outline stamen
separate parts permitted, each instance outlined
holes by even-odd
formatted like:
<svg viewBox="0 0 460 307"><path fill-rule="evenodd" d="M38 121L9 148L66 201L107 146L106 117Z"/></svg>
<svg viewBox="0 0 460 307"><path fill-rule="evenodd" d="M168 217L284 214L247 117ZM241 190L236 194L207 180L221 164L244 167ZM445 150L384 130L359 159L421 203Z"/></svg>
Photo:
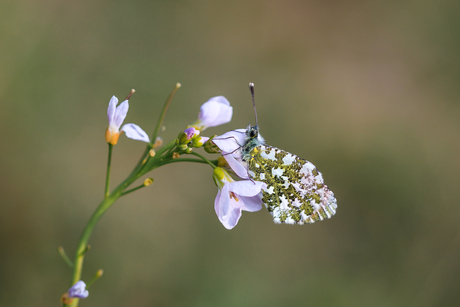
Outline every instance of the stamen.
<svg viewBox="0 0 460 307"><path fill-rule="evenodd" d="M237 201L238 203L239 199L235 193L234 192L230 192L230 198L232 198L236 201Z"/></svg>

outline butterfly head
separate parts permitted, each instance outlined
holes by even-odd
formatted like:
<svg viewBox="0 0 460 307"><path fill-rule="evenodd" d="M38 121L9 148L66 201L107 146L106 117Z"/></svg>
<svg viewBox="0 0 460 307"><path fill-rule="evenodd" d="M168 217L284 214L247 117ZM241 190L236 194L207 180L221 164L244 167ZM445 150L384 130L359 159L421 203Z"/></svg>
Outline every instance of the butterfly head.
<svg viewBox="0 0 460 307"><path fill-rule="evenodd" d="M257 139L259 135L259 130L258 125L253 126L249 125L246 131L246 135L248 139Z"/></svg>

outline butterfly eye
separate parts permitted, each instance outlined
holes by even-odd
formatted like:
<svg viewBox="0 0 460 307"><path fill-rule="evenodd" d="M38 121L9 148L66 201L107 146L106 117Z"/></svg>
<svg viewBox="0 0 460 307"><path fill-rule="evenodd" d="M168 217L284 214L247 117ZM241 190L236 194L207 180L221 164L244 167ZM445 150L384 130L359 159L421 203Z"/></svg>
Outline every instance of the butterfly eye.
<svg viewBox="0 0 460 307"><path fill-rule="evenodd" d="M249 135L249 137L253 138L257 137L258 131L254 129L251 129Z"/></svg>

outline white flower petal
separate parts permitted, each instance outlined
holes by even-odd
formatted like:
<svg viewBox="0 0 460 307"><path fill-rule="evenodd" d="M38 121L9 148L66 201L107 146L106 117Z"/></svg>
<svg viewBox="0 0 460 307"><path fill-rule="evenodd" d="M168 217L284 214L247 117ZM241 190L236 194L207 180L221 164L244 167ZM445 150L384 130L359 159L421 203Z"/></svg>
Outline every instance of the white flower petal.
<svg viewBox="0 0 460 307"><path fill-rule="evenodd" d="M227 123L232 119L233 109L227 99L223 96L218 96L210 99L205 103L201 106L199 116L199 125L203 127L203 130L209 127L213 127Z"/></svg>
<svg viewBox="0 0 460 307"><path fill-rule="evenodd" d="M237 224L242 215L242 208L236 207L232 207L226 220L223 222L221 223L223 224L225 228L229 229L229 230L235 227ZM236 202L234 199L233 202ZM239 200L240 202L242 201L240 200Z"/></svg>
<svg viewBox="0 0 460 307"><path fill-rule="evenodd" d="M118 129L122 124L127 114L129 108L129 104L127 100L125 100L116 108L113 124Z"/></svg>
<svg viewBox="0 0 460 307"><path fill-rule="evenodd" d="M231 169L234 171L236 175L242 179L249 179L248 169L247 168L246 163L243 162L236 159L233 155L229 154L225 155L224 156L224 157Z"/></svg>
<svg viewBox="0 0 460 307"><path fill-rule="evenodd" d="M242 209L249 212L253 212L258 211L262 209L262 202L260 194L255 196L249 197L244 197L242 196L241 198L244 203L244 208Z"/></svg>
<svg viewBox="0 0 460 307"><path fill-rule="evenodd" d="M215 200L215 210L217 215L219 219L222 223L226 220L230 209L230 198L228 188L227 184L226 186L225 184L223 188L218 190L218 193Z"/></svg>
<svg viewBox="0 0 460 307"><path fill-rule="evenodd" d="M141 141L149 143L150 141L148 136L146 132L141 129L138 125L131 123L124 125L121 130L124 131L127 137L132 139Z"/></svg>
<svg viewBox="0 0 460 307"><path fill-rule="evenodd" d="M222 152L227 153L236 153L237 150L243 146L246 137L245 130L246 129L236 129L238 130L233 130L219 136L217 136L212 140L219 148Z"/></svg>
<svg viewBox="0 0 460 307"><path fill-rule="evenodd" d="M244 180L240 181L236 181L228 183L230 191L235 193L235 194L247 197L251 197L257 195L261 192L262 189L266 187L266 184L262 182L256 181L247 180Z"/></svg>
<svg viewBox="0 0 460 307"><path fill-rule="evenodd" d="M107 113L109 125L110 125L113 123L115 114L116 108L118 101L117 97L113 96L112 97L109 102Z"/></svg>

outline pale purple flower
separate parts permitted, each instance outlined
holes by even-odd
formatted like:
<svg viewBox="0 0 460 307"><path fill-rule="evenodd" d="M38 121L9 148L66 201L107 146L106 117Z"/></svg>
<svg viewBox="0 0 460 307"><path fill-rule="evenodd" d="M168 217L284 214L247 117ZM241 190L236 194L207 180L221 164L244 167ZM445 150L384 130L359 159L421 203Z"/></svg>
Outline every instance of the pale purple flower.
<svg viewBox="0 0 460 307"><path fill-rule="evenodd" d="M193 126L197 127L200 130L205 130L206 128L218 126L226 123L230 122L233 114L233 109L230 105L229 101L223 96L217 96L210 99L201 106L198 120Z"/></svg>
<svg viewBox="0 0 460 307"><path fill-rule="evenodd" d="M80 280L71 287L68 292L68 297L71 298L77 298L82 299L88 297L89 294L88 290L85 290L86 286L86 284L82 281Z"/></svg>
<svg viewBox="0 0 460 307"><path fill-rule="evenodd" d="M124 131L127 137L132 139L141 141L146 142L150 142L148 135L138 126L132 123L126 124L120 129L120 125L121 126L127 114L129 107L128 100L123 101L117 108L118 101L117 97L113 96L110 100L107 112L108 119L109 125L106 132L106 141L113 145L117 144L120 133L120 131Z"/></svg>
<svg viewBox="0 0 460 307"><path fill-rule="evenodd" d="M259 211L262 207L261 190L266 188L266 183L250 180L234 181L225 169L218 167L214 169L213 179L218 187L218 193L215 199L215 210L218 217L223 226L228 229L231 229L236 226L242 214L242 211L247 211L252 212Z"/></svg>

